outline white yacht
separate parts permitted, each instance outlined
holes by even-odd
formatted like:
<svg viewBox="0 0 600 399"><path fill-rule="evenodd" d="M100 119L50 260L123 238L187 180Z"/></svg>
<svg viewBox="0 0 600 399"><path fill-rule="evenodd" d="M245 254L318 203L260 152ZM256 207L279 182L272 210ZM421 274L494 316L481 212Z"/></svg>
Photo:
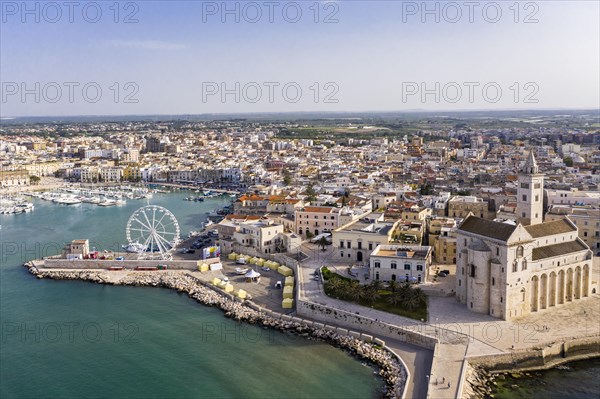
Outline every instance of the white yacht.
<svg viewBox="0 0 600 399"><path fill-rule="evenodd" d="M143 252L146 248L144 245L138 242L134 242L136 243L130 243L126 245L122 245L122 248L127 252L132 253L136 253Z"/></svg>

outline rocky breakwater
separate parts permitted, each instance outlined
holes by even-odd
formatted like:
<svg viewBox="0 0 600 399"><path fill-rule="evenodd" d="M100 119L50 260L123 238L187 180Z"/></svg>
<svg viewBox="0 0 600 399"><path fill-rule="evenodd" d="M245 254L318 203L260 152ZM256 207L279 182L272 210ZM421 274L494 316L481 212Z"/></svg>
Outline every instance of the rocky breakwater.
<svg viewBox="0 0 600 399"><path fill-rule="evenodd" d="M38 269L31 263L27 263L30 273L39 278L47 278L65 280L80 280L104 284L161 287L172 289L185 293L190 297L205 305L217 307L223 311L226 317L268 328L272 328L286 333L295 334L305 338L321 340L340 348L359 358L367 361L378 369L378 373L384 380L386 385L383 391L384 397L391 398L400 398L404 389L407 377L407 373L403 366L393 353L372 343L363 341L351 336L339 334L331 329L314 327L313 323L309 321L284 320L251 308L242 301L222 292L216 288L211 286L184 272L163 271L159 272L131 272L116 281L110 272L97 270L91 271L71 271Z"/></svg>

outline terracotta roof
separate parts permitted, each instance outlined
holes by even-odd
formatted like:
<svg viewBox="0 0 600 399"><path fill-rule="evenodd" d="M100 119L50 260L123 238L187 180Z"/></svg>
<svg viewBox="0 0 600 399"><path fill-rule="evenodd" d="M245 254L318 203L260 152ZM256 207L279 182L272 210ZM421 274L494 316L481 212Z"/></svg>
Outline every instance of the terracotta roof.
<svg viewBox="0 0 600 399"><path fill-rule="evenodd" d="M510 224L488 220L473 216L468 216L459 227L460 230L480 235L487 237L504 241L507 241L517 227Z"/></svg>
<svg viewBox="0 0 600 399"><path fill-rule="evenodd" d="M548 222L527 226L524 227L530 235L535 238L558 234L572 232L576 231L576 228L569 223L566 219L562 219L554 221Z"/></svg>
<svg viewBox="0 0 600 399"><path fill-rule="evenodd" d="M574 241L566 242L542 247L534 248L532 252L532 258L534 261L547 258L564 255L589 249L583 243L578 240Z"/></svg>

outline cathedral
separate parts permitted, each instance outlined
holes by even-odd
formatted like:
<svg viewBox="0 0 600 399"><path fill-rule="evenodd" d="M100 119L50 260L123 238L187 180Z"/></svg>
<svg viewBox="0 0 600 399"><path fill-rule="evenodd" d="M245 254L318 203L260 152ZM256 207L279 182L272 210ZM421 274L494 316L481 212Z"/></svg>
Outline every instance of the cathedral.
<svg viewBox="0 0 600 399"><path fill-rule="evenodd" d="M472 311L507 320L546 310L588 297L596 290L591 287L592 251L578 236L578 227L567 218L543 223L543 197L544 175L540 173L534 155L531 151L518 177L516 221L499 222L468 215L457 230L457 248L456 291L457 299Z"/></svg>

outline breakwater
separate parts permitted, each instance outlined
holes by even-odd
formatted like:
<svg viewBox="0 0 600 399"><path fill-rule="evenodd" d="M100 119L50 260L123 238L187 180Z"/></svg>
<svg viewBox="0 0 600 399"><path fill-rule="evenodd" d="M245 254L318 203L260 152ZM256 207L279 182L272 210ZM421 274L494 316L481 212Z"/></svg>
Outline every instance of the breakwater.
<svg viewBox="0 0 600 399"><path fill-rule="evenodd" d="M344 350L376 366L379 374L384 380L386 384L384 391L386 398L401 398L407 378L407 371L394 354L377 344L384 342L376 340L370 341L364 337L357 337L349 334L345 335L338 329L318 323L284 315L274 312L257 310L258 306L235 298L184 272L163 271L159 272L136 272L128 273L120 279L115 279L114 274L103 270L50 270L36 267L32 261L25 264L30 273L41 279L45 278L61 280L79 280L102 284L156 287L170 288L186 294L191 298L205 305L220 308L226 316L235 320L278 330L283 332L297 334L305 338L321 340Z"/></svg>
<svg viewBox="0 0 600 399"><path fill-rule="evenodd" d="M532 377L529 372L550 369L565 363L584 359L600 357L600 337L595 336L569 340L548 344L541 348L535 348L496 355L471 357L467 359L466 382L463 398L483 398L492 396L498 380L503 380L509 376L516 378L522 378Z"/></svg>

